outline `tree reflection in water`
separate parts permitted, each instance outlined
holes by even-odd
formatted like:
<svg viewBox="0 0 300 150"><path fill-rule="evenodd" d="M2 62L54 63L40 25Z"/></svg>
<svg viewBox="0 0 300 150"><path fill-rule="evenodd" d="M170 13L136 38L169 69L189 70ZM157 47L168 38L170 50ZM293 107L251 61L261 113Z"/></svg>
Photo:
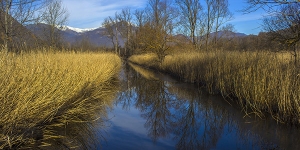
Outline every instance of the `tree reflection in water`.
<svg viewBox="0 0 300 150"><path fill-rule="evenodd" d="M163 137L172 138L176 143L176 149L213 149L224 146L227 148L266 149L272 149L280 147L287 147L295 141L297 135L287 134L285 132L291 129L281 130L279 125L272 121L266 120L261 120L253 118L243 118L243 114L234 106L229 105L226 101L220 99L220 97L206 94L203 90L197 88L193 85L189 84L183 84L176 82L170 82L160 79L165 77L159 74L139 67L131 64L132 70L125 66L124 73L123 92L120 93L117 104L121 104L123 108L128 109L133 106L141 111L141 115L146 121L144 125L148 132L148 135L154 142ZM294 136L291 140L286 140L290 135ZM294 148L299 148L298 144L291 147Z"/></svg>

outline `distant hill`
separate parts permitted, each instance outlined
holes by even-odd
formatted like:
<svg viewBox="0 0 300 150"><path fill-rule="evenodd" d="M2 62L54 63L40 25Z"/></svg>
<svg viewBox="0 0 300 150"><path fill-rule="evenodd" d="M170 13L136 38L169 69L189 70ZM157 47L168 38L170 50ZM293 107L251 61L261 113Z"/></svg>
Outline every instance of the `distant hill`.
<svg viewBox="0 0 300 150"><path fill-rule="evenodd" d="M239 37L243 37L247 36L246 34L242 33L235 32L229 31L221 31L217 32L214 32L210 34L210 37L214 37L216 34L218 38L228 38Z"/></svg>
<svg viewBox="0 0 300 150"><path fill-rule="evenodd" d="M62 28L64 29L58 29L63 38L64 41L73 45L81 42L82 41L86 40L94 46L100 47L113 47L113 45L110 38L109 37L106 33L106 29L102 27L90 29L82 29L66 26ZM45 33L48 33L44 31L48 25L46 24L38 23L40 24L31 24L26 26L27 28L37 35L42 38ZM120 34L119 36L120 47L124 45L124 43L121 39Z"/></svg>
<svg viewBox="0 0 300 150"><path fill-rule="evenodd" d="M9 28L10 34L9 32L10 38L9 36L10 39L8 43L8 46L9 50L14 51L18 51L22 49L29 49L38 46L41 41L38 37L36 37L34 33L33 33L29 30L12 17L8 15L8 21L11 21L12 25ZM0 11L0 45L4 44L5 38L5 27L4 12L2 11Z"/></svg>
<svg viewBox="0 0 300 150"><path fill-rule="evenodd" d="M73 45L81 42L82 41L86 40L94 46L101 47L113 47L113 42L112 44L110 37L109 39L109 35L106 34L106 29L102 27L96 28L86 29L82 29L66 26L62 28L64 29L58 29L62 36L65 42L69 43ZM228 31L218 31L220 32L215 32L210 34L210 37L214 37L217 33L217 38L228 38L239 37L243 37L247 36L247 35L243 33L239 33ZM44 29L49 25L39 23L41 24L31 24L26 26L27 28L28 29L41 38L42 38L45 33ZM190 38L182 34L175 35L175 39L182 41L188 41ZM119 41L120 46L124 46L124 42L119 34Z"/></svg>

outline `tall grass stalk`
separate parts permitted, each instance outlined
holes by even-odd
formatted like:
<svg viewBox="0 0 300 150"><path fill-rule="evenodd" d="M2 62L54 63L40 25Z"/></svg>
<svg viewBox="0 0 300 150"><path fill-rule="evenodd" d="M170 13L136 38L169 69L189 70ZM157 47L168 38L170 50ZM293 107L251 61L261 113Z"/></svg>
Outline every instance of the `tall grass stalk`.
<svg viewBox="0 0 300 150"><path fill-rule="evenodd" d="M56 122L66 123L67 122L79 122L90 121L99 117L87 110L97 110L101 106L110 105L111 101L107 101L112 94L111 90L114 83L113 82L121 67L121 61L119 57L113 54L105 53L101 54L81 53L77 54L73 53L49 53L31 53L15 55L15 54L0 53L0 132L0 149L7 148L17 148L22 145L32 142L38 136L38 132L46 125Z"/></svg>
<svg viewBox="0 0 300 150"><path fill-rule="evenodd" d="M175 76L186 82L199 83L206 86L209 92L214 93L221 93L224 97L236 99L246 113L254 113L262 118L267 112L278 121L286 123L300 123L300 79L299 68L296 67L293 61L288 54L284 53L260 52L241 52L219 51L209 52L198 53L194 52L190 53L179 53L166 56L166 57L161 67L157 64L155 64L155 56L152 54L136 55L129 58L130 61L148 67L155 68Z"/></svg>

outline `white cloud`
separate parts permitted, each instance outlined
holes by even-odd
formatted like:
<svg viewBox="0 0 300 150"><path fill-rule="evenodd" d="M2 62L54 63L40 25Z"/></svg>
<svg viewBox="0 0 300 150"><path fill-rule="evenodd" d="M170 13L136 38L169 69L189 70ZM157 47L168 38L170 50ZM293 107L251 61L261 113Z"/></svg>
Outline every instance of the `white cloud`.
<svg viewBox="0 0 300 150"><path fill-rule="evenodd" d="M104 19L109 16L114 16L115 12L120 11L124 8L128 7L132 9L133 12L136 9L145 8L148 0L62 0L65 7L67 8L70 15L69 20L67 25L72 27L79 28L95 28L100 27ZM242 5L247 5L243 1L229 0L230 4L230 9L234 14L234 19L229 22L233 24L237 27L244 27L241 31L247 28L253 28L253 25L258 26L260 25L256 22L260 22L264 12L260 10L249 14L243 15L239 10L243 9ZM254 22L250 25L246 24L246 22ZM238 32L241 29L237 28Z"/></svg>
<svg viewBox="0 0 300 150"><path fill-rule="evenodd" d="M146 6L147 0L62 0L64 7L66 7L70 15L69 18L68 25L73 27L82 28L90 28L97 27L101 26L103 19L109 16L114 16L115 12L120 11L124 8L128 7L133 9L142 8Z"/></svg>
<svg viewBox="0 0 300 150"><path fill-rule="evenodd" d="M241 22L250 21L259 20L263 18L263 15L261 14L246 14L244 15L239 15L235 16L233 20L229 21L232 23L237 22Z"/></svg>

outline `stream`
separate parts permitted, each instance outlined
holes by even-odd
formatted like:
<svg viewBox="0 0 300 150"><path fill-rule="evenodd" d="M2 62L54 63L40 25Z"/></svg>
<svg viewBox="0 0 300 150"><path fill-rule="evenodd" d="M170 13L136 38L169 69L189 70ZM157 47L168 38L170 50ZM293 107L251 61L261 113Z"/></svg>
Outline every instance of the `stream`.
<svg viewBox="0 0 300 150"><path fill-rule="evenodd" d="M100 128L101 132L101 141L96 149L127 150L155 150L178 149L187 149L191 150L196 149L300 149L300 134L299 129L286 125L279 124L273 119L269 117L260 118L253 115L246 115L234 101L226 101L219 95L210 95L202 89L193 84L179 82L166 75L131 64L125 65L120 75L120 84L121 88L116 98L114 106L110 111L106 123L106 128Z"/></svg>

